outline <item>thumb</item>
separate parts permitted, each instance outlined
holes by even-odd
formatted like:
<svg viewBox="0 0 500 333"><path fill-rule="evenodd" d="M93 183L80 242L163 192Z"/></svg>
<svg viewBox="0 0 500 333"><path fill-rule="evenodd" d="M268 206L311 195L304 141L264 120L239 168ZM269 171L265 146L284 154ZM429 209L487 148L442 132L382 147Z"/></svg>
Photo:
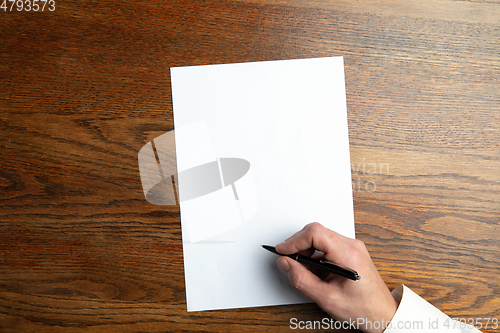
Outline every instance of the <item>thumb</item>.
<svg viewBox="0 0 500 333"><path fill-rule="evenodd" d="M328 284L322 280L300 263L288 257L283 256L277 259L277 263L278 267L287 274L290 282L293 287L307 297L316 302L319 298L327 292Z"/></svg>

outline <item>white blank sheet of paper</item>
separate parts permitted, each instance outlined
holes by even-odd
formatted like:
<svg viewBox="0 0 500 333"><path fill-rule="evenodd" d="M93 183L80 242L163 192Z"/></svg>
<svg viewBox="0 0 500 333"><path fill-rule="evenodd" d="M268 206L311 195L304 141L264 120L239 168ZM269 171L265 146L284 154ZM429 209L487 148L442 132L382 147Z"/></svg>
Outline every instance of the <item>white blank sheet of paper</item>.
<svg viewBox="0 0 500 333"><path fill-rule="evenodd" d="M179 187L187 304L188 311L248 307L311 302L290 286L287 277L276 265L277 256L261 248L261 244L274 245L284 240L310 222L316 221L348 237L355 238L343 61L342 57L320 58L171 68L171 72L177 163L179 175ZM203 187L193 195L192 185Z"/></svg>

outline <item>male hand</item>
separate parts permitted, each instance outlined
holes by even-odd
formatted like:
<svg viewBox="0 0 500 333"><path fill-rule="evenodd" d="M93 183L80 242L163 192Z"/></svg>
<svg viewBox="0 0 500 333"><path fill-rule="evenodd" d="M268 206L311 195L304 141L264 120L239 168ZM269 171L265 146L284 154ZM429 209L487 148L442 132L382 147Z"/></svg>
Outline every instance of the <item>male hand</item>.
<svg viewBox="0 0 500 333"><path fill-rule="evenodd" d="M284 242L277 245L276 250L280 253L285 254L300 253L311 257L316 250L323 252L322 256L313 256L318 259L324 259L340 265L348 267L354 270L361 276L360 280L355 281L330 273L323 280L300 263L288 257L283 256L278 259L277 264L288 276L293 287L315 302L334 319L342 321L355 321L359 318L365 321L378 322L377 329L366 324L358 327L365 332L374 333L380 333L391 320L396 312L397 304L373 263L363 241L348 238L326 228L318 223L310 223Z"/></svg>

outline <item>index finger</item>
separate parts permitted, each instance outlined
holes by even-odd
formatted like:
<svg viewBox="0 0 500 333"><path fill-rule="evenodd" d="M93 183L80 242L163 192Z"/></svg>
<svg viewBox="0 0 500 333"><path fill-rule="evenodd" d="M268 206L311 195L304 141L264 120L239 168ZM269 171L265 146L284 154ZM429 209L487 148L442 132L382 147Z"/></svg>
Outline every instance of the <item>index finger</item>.
<svg viewBox="0 0 500 333"><path fill-rule="evenodd" d="M315 222L307 225L300 231L295 234L284 242L276 245L276 250L283 254L290 254L295 253L313 248L327 254L335 249L339 249L339 244L344 242L347 238L325 227L319 223Z"/></svg>

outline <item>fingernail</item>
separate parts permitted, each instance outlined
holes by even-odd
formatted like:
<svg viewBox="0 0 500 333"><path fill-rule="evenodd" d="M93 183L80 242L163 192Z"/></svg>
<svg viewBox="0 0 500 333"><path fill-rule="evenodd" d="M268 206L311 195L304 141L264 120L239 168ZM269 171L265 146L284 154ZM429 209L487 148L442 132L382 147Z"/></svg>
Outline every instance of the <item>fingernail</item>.
<svg viewBox="0 0 500 333"><path fill-rule="evenodd" d="M278 266L283 272L288 273L290 267L288 263L285 259L279 259L277 263Z"/></svg>

